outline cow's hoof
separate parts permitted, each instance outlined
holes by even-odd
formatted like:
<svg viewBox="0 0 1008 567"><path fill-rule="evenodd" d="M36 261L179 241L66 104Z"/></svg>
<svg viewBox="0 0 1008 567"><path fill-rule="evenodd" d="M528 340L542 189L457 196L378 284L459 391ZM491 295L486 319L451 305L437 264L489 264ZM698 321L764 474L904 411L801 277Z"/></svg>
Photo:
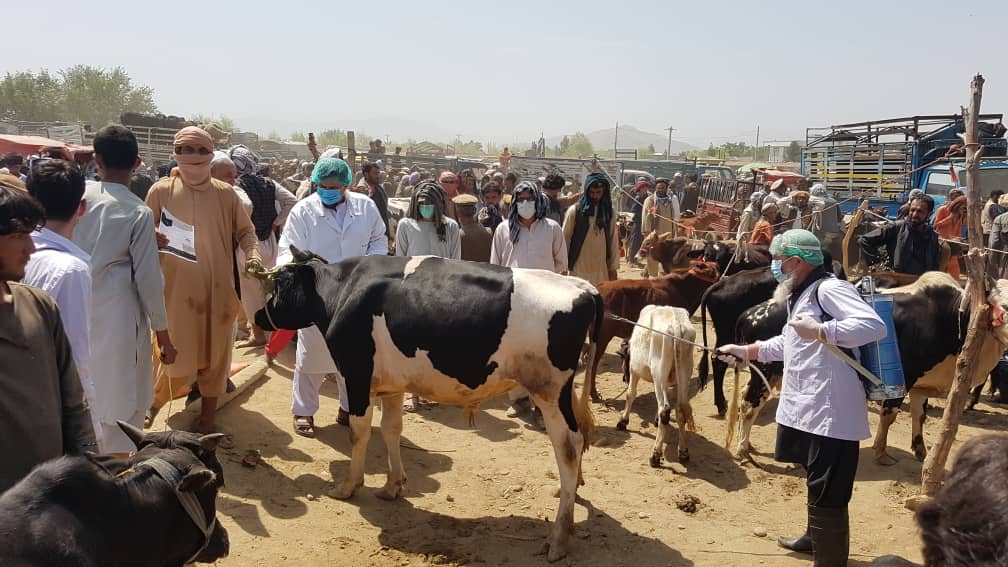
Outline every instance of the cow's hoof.
<svg viewBox="0 0 1008 567"><path fill-rule="evenodd" d="M601 403L603 400L601 396L597 391L594 390L590 392L590 394L591 400L595 403Z"/></svg>
<svg viewBox="0 0 1008 567"><path fill-rule="evenodd" d="M922 446L918 446L913 449L915 457L918 461L923 462L926 458L927 454L927 450Z"/></svg>
<svg viewBox="0 0 1008 567"><path fill-rule="evenodd" d="M652 454L649 460L649 463L652 468L660 468L662 459L661 455L657 454Z"/></svg>
<svg viewBox="0 0 1008 567"><path fill-rule="evenodd" d="M620 419L616 424L616 429L620 431L625 431L627 430L628 420Z"/></svg>
<svg viewBox="0 0 1008 567"><path fill-rule="evenodd" d="M404 486L404 481L400 481L398 482L388 482L383 488L376 492L376 496L381 499L389 501L395 500L402 494Z"/></svg>
<svg viewBox="0 0 1008 567"><path fill-rule="evenodd" d="M688 449L680 449L678 452L678 459L680 463L685 463L689 462L690 458Z"/></svg>
<svg viewBox="0 0 1008 567"><path fill-rule="evenodd" d="M895 465L898 461L886 452L880 453L882 454L877 454L875 459L877 464L884 466L891 466Z"/></svg>
<svg viewBox="0 0 1008 567"><path fill-rule="evenodd" d="M343 500L348 499L354 496L358 488L364 484L362 483L355 483L351 481L346 481L328 491L328 495L333 498Z"/></svg>

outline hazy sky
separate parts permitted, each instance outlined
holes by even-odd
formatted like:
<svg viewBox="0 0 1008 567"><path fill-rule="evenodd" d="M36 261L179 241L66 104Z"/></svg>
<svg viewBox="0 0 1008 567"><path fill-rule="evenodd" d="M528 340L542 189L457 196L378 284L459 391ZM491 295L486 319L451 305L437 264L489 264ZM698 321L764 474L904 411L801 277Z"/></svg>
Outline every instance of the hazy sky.
<svg viewBox="0 0 1008 567"><path fill-rule="evenodd" d="M967 102L971 75L979 71L987 78L983 108L990 113L1008 111L1008 45L1004 37L1008 0L977 0L957 5L932 0L815 2L728 0L683 3L670 1L562 2L549 0L496 2L328 2L299 0L227 2L167 2L47 0L42 9L23 2L10 5L18 24L5 27L5 54L0 71L57 69L76 64L124 67L137 82L153 87L160 111L171 114L227 114L245 129L286 134L294 130L359 129L380 137L450 140L457 134L482 141L511 142L612 127L616 121L656 133L675 126L674 138L696 145L754 139L757 123L763 140L802 138L806 127L917 114L951 114Z"/></svg>

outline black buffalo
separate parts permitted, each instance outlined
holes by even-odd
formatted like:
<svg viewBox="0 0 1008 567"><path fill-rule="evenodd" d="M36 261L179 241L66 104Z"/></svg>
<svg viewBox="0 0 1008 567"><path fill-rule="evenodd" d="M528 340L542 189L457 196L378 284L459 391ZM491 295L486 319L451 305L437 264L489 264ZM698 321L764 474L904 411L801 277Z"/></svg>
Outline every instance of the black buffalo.
<svg viewBox="0 0 1008 567"><path fill-rule="evenodd" d="M120 421L123 431L137 444L138 451L128 459L102 460L89 456L65 456L40 465L0 497L0 566L36 567L93 566L179 567L188 562L213 562L227 555L230 547L227 532L216 520L216 496L223 483L223 473L214 453L221 434L202 436L185 432L146 434ZM189 498L203 515L201 527L183 507L182 498ZM208 522L213 522L208 534L204 534Z"/></svg>

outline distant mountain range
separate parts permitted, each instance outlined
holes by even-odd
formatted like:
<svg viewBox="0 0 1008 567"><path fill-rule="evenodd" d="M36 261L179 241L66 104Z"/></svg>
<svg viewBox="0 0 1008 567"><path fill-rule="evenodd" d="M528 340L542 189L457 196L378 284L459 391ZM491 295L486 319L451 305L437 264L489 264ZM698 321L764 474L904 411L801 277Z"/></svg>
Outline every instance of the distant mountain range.
<svg viewBox="0 0 1008 567"><path fill-rule="evenodd" d="M640 130L630 125L620 125L618 132L618 143L619 149L635 149L653 144L657 152L661 153L665 152L669 144L667 135L657 134ZM586 133L586 135L596 149L612 149L617 132L615 127ZM673 139L671 143L671 153L675 155L685 151L699 149L693 146ZM563 136L546 138L547 145L553 147L559 145Z"/></svg>

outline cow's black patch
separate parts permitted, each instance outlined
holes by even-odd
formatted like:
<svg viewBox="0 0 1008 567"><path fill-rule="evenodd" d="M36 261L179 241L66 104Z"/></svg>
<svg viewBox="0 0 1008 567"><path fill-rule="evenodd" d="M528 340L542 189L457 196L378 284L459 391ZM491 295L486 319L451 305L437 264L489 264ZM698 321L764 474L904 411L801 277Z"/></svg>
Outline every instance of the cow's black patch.
<svg viewBox="0 0 1008 567"><path fill-rule="evenodd" d="M572 374L567 380L561 389L558 401L558 405L568 427L573 432L577 432L578 428L573 407L573 398L572 394L573 388L574 375ZM584 395L588 395L586 392Z"/></svg>
<svg viewBox="0 0 1008 567"><path fill-rule="evenodd" d="M426 351L434 369L458 380L471 389L477 389L498 366L489 359L498 349L507 326L514 286L511 269L483 264L448 262L440 258L429 258L421 262L414 272L404 279L388 285L381 308L394 344L405 356L414 357L418 350Z"/></svg>
<svg viewBox="0 0 1008 567"><path fill-rule="evenodd" d="M553 365L559 370L572 370L576 368L587 332L595 320L596 314L596 296L588 291L584 291L573 300L571 311L557 311L549 320L547 353ZM605 345L598 345L597 348L605 348Z"/></svg>

